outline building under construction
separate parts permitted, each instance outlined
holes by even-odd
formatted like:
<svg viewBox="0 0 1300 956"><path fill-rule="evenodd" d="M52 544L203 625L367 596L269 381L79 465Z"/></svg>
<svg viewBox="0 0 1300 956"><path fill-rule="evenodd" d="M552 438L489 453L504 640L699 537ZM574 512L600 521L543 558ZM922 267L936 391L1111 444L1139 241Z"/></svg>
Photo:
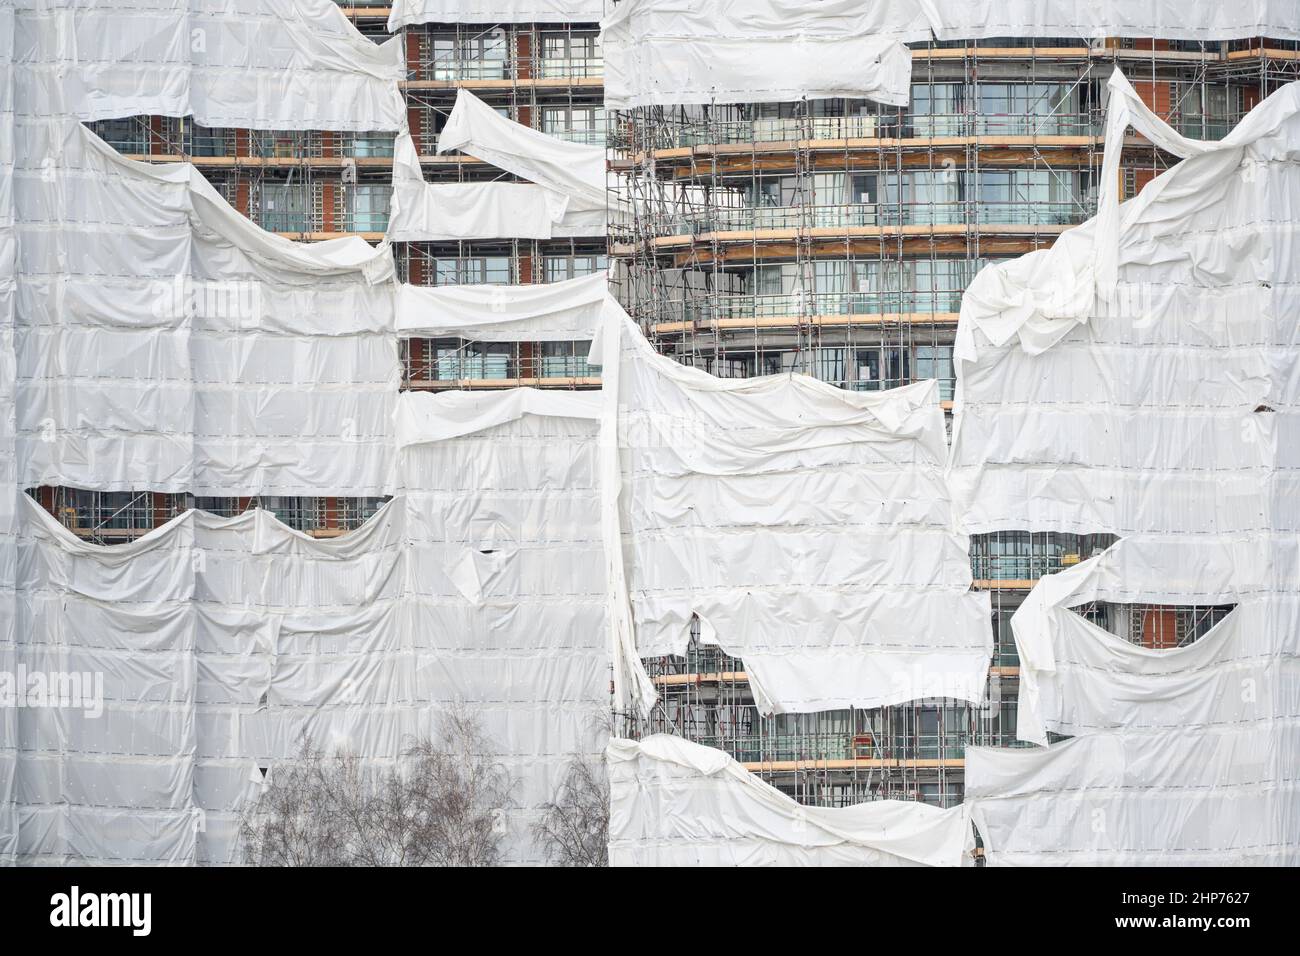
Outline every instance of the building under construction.
<svg viewBox="0 0 1300 956"><path fill-rule="evenodd" d="M398 281L411 286L537 285L608 273L615 297L660 355L724 380L802 373L850 393L878 393L936 379L948 429L958 400L958 324L964 293L980 271L1053 246L1061 235L1097 216L1102 196L1111 74L1118 68L1152 112L1189 140L1220 140L1263 100L1300 77L1300 39L1263 36L1201 39L1119 36L1100 30L1031 35L914 38L912 25L898 32L911 63L904 105L885 105L878 96L813 95L784 99L720 93L673 102L676 75L647 78L639 100L621 64L619 105L604 102L609 45L595 19L558 22L395 21L391 6L339 0L344 14L369 41L402 44L405 132L207 128L186 117L147 115L85 121L120 154L154 164L192 163L233 208L266 231L307 244L354 236L391 245ZM615 734L635 740L663 733L715 748L802 805L836 809L888 798L954 809L965 801L967 747L1017 748L1021 668L1010 620L1039 580L1100 556L1125 536L1100 525L1065 533L1013 524L969 536L972 588L989 596L993 652L983 702L929 697L883 707L764 714L743 657L729 655L696 619L687 653L641 656L658 701L645 713L615 701ZM511 121L562 141L608 148L606 228L549 237L394 238L392 218L402 137L409 135L425 184L524 183L527 179L461 150L439 152L439 140L463 90ZM261 509L313 538L342 539L381 512L387 496L234 494L216 497L144 487L118 490L47 485L23 489L76 536L97 545L132 542L194 507L224 517ZM401 391L441 394L521 388L596 393L603 379L588 338L506 341L400 333ZM1231 602L1118 601L1101 598L1076 606L1082 618L1148 651L1189 647L1228 617ZM1122 141L1115 192L1130 199L1182 158L1130 129ZM608 4L613 13L654 4Z"/></svg>
<svg viewBox="0 0 1300 956"><path fill-rule="evenodd" d="M620 300L662 353L723 378L801 372L850 390L879 391L934 377L950 411L954 381L953 342L963 290L981 267L1040 249L1094 214L1104 141L1105 79L1118 64L1157 113L1192 139L1219 139L1267 94L1300 77L1300 42L1263 37L1223 42L1019 37L912 43L911 105L891 108L862 98L639 108L605 113L599 23L455 23L403 26L408 123L429 183L518 179L463 152L437 155L435 142L461 88L516 122L568 141L609 145L612 218L609 238L396 243L400 278L415 285L538 283L612 271ZM801 801L837 807L884 796L949 806L962 802L963 753L967 744L1014 745L1018 668L1009 619L1037 580L1103 551L1115 537L1008 531L971 540L975 585L992 593L997 654L990 667L988 707L931 700L884 710L759 717L741 662L709 646L648 663L664 700L638 731L674 733L721 749ZM91 124L98 134L131 158L196 164L232 205L266 230L307 242L355 234L377 243L387 229L394 135L206 129L180 118L134 117ZM359 527L384 499L203 497L46 487L30 492L76 533L103 544L135 538L194 506L222 515L265 507L291 527L328 538ZM489 343L411 338L404 341L404 386L411 389L598 387L583 343ZM1148 647L1180 646L1209 629L1219 608L1152 608L1129 619L1125 636ZM1138 136L1128 138L1121 166L1126 199L1176 160ZM390 6L349 2L341 6L365 36L386 41Z"/></svg>
<svg viewBox="0 0 1300 956"><path fill-rule="evenodd" d="M911 43L910 105L896 109L860 98L644 107L610 112L611 190L631 213L613 220L610 248L621 299L662 353L723 378L800 372L851 390L876 391L938 378L946 410L953 406L954 338L963 290L981 268L1050 246L1062 232L1094 216L1104 141L1106 79L1118 65L1154 111L1189 138L1220 139L1266 96L1300 76L1300 46L1266 37L1232 41L1009 36ZM963 802L963 756L968 745L1015 746L1019 662L1009 620L1038 579L1084 561L1115 542L1113 534L1034 533L1010 529L971 538L974 585L991 593L996 654L990 665L987 706L931 699L893 708L761 717L748 687L744 664L713 647L695 646L686 658L655 658L649 669L664 698L642 731L676 733L722 750L802 802L838 807L884 796L952 806ZM1093 619L1144 648L1184 646L1203 634L1229 609L1215 606L1091 608ZM1127 199L1176 161L1140 136L1128 136L1121 163L1122 192Z"/></svg>

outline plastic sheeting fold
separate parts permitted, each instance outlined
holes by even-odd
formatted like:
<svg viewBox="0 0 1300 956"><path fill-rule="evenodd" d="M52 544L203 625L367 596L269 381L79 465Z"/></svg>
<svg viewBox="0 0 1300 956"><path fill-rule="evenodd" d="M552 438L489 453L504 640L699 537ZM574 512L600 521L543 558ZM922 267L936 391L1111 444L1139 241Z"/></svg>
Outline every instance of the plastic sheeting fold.
<svg viewBox="0 0 1300 956"><path fill-rule="evenodd" d="M881 706L934 696L981 702L992 648L989 595L972 591L966 538L955 532L942 474L947 443L934 381L880 393L852 393L801 375L726 381L658 355L623 311L613 304L591 353L601 363L605 402L607 522L616 671L616 697L622 705L646 707L653 698L634 658L685 653L696 616L701 640L743 659L760 711L780 713Z"/></svg>
<svg viewBox="0 0 1300 956"><path fill-rule="evenodd" d="M435 337L460 337L476 341L590 341L594 336L606 306L608 281L604 273L558 282L511 286L489 285L457 285L433 287L402 284L399 290L396 313L398 332Z"/></svg>
<svg viewBox="0 0 1300 956"><path fill-rule="evenodd" d="M17 292L17 407L19 480L25 485L63 485L109 490L140 489L207 494L381 495L391 465L391 422L400 374L393 316L395 288L390 250L353 238L312 245L300 244L263 232L229 206L190 165L154 166L124 159L78 123L45 128L52 136L24 138L15 179L20 256Z"/></svg>
<svg viewBox="0 0 1300 956"><path fill-rule="evenodd" d="M598 23L607 5L606 0L473 0L394 0L388 23L389 31L394 32L404 26L422 23Z"/></svg>
<svg viewBox="0 0 1300 956"><path fill-rule="evenodd" d="M867 98L891 105L906 105L910 94L911 56L902 43L1004 37L1063 37L1099 41L1108 36L1213 41L1265 36L1281 39L1300 39L1300 0L1249 0L1239 3L1109 0L1087 3L1070 0L893 0L887 3L863 3L858 0L822 0L814 5L798 0L711 0L687 4L677 0L621 0L603 20L606 103L613 110L653 105L759 102L838 97Z"/></svg>
<svg viewBox="0 0 1300 956"><path fill-rule="evenodd" d="M1070 736L1125 729L1190 733L1216 724L1252 724L1265 732L1269 722L1300 717L1300 569L1296 539L1259 536L1145 536L1124 540L1087 562L1041 580L1012 619L1020 666L1018 738L1046 746L1049 732ZM1074 609L1094 603L1216 606L1235 605L1234 610L1187 646L1162 650L1138 646L1090 622Z"/></svg>
<svg viewBox="0 0 1300 956"><path fill-rule="evenodd" d="M405 397L396 482L401 493L360 529L345 537L319 541L289 529L261 510L227 520L191 511L133 543L109 548L83 543L25 497L16 591L22 629L12 646L18 673L100 675L102 696L84 708L29 705L4 711L16 725L17 761L6 767L0 846L23 863L97 862L182 863L235 861L238 815L261 783L259 769L293 757L303 736L324 749L347 747L373 765L391 763L416 735L433 733L440 709L468 704L516 781L513 806L504 808L507 862L540 862L529 831L541 804L553 798L571 755L600 753L608 695L599 519L597 401L587 396L507 393Z"/></svg>
<svg viewBox="0 0 1300 956"><path fill-rule="evenodd" d="M1012 529L1090 533L1300 531L1300 459L1293 451L1300 418L1300 275L1296 269L1296 226L1300 212L1300 84L1286 85L1258 106L1220 143L1199 143L1179 137L1143 106L1118 72L1110 82L1113 119L1108 125L1107 168L1121 150L1124 127L1130 122L1165 147L1190 156L1147 186L1136 198L1118 207L1112 187L1104 187L1099 217L1064 234L1052 248L982 270L965 293L956 341L957 383L950 482L964 525L972 534Z"/></svg>
<svg viewBox="0 0 1300 956"><path fill-rule="evenodd" d="M805 806L758 779L724 753L673 736L655 735L638 742L613 738L606 752L611 788L610 863L615 866L958 866L965 862L975 843L965 805L943 810L916 802L876 801L840 808Z"/></svg>
<svg viewBox="0 0 1300 956"><path fill-rule="evenodd" d="M400 37L378 45L364 38L332 0L224 0L219 5L191 0L17 0L17 93L23 112L33 116L67 115L89 120L141 115L191 116L203 126L265 129L398 130L405 126L404 104L396 84L405 77Z"/></svg>
<svg viewBox="0 0 1300 956"><path fill-rule="evenodd" d="M862 97L901 107L910 100L911 54L896 38L875 32L881 18L860 10L883 5L852 4L859 10L849 10L844 0L811 5L783 0L764 0L758 4L721 2L685 4L671 0L626 0L616 5L602 24L606 106L614 110L642 106L799 100L803 98Z"/></svg>
<svg viewBox="0 0 1300 956"><path fill-rule="evenodd" d="M1048 731L1079 736L1040 750L967 749L966 794L990 865L1296 865L1300 860L1300 765L1295 756L1300 750L1300 542L1293 536L1179 536L1128 538L1085 564L1041 580L1012 621L1021 662L1018 736L1044 744ZM1166 605L1237 605L1229 614L1189 645L1164 651L1136 646L1088 622L1075 609L1094 601Z"/></svg>
<svg viewBox="0 0 1300 956"><path fill-rule="evenodd" d="M403 132L395 141L393 196L387 237L392 241L428 241L497 238L545 239L604 236L607 230L604 194L604 150L570 144L505 119L463 89L439 143L439 152L455 147L530 182L480 182L428 183L424 180L417 151L409 134Z"/></svg>

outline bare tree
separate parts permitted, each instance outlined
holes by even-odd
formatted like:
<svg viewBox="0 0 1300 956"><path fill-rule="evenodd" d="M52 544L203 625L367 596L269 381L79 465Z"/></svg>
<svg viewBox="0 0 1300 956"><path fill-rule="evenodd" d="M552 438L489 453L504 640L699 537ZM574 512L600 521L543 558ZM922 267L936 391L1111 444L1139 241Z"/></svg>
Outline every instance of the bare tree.
<svg viewBox="0 0 1300 956"><path fill-rule="evenodd" d="M564 866L596 867L608 865L609 811L609 785L604 766L582 755L574 755L567 766L565 775L553 801L543 805L541 815L533 826L533 835L549 861Z"/></svg>
<svg viewBox="0 0 1300 956"><path fill-rule="evenodd" d="M270 866L324 865L393 866L486 866L498 863L505 811L510 806L513 783L472 716L459 709L441 716L436 738L420 738L407 748L396 765L378 769L347 750L328 755L304 741L295 760L275 767L261 797L242 815L240 829L246 862Z"/></svg>

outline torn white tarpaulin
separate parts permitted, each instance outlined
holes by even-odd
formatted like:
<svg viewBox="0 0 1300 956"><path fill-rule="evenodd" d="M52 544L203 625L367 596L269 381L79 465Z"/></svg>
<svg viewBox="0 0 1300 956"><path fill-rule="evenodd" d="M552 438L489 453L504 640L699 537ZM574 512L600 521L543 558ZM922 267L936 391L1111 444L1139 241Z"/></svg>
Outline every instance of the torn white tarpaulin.
<svg viewBox="0 0 1300 956"><path fill-rule="evenodd" d="M671 736L657 735L639 741L611 739L606 755L610 779L610 864L616 866L960 866L975 845L966 806L941 809L917 802L876 801L838 808L804 806L757 778L723 752Z"/></svg>
<svg viewBox="0 0 1300 956"><path fill-rule="evenodd" d="M544 239L605 235L605 207L584 209L562 193L538 184L500 181L476 182L428 183L424 180L417 152L409 134L403 133L395 141L393 189L387 238L393 242L501 238Z"/></svg>
<svg viewBox="0 0 1300 956"><path fill-rule="evenodd" d="M532 388L515 388L496 391L452 391L440 393L437 401L420 397L420 393L404 393L397 409L395 435L399 447L444 441L478 433L530 416L545 418L593 419L599 413L599 393L564 390L544 391Z"/></svg>
<svg viewBox="0 0 1300 956"><path fill-rule="evenodd" d="M514 23L597 23L607 6L612 6L611 0L471 0L394 0L388 23L388 30L394 32L404 26L422 23L468 23L481 24Z"/></svg>
<svg viewBox="0 0 1300 956"><path fill-rule="evenodd" d="M302 734L331 749L345 742L364 755L396 755L402 734L419 731L426 713L410 704L411 652L399 615L401 510L390 507L357 532L344 538L317 542L257 510L229 520L191 511L136 541L110 548L84 543L27 498L19 550L17 663L27 676L17 714L20 746L15 793L19 863L235 863L239 809L255 794L260 768L295 754ZM60 675L64 695L57 701L34 675Z"/></svg>
<svg viewBox="0 0 1300 956"><path fill-rule="evenodd" d="M528 831L541 805L554 799L572 754L597 761L605 742L609 696L609 658L606 636L598 458L598 395L521 389L487 393L404 394L398 408L398 482L407 510L408 597L412 615L411 638L424 656L418 668L438 699L458 698L473 707L517 782L515 811L508 815L510 860L540 862Z"/></svg>
<svg viewBox="0 0 1300 956"><path fill-rule="evenodd" d="M378 45L364 38L332 0L224 0L220 3L187 0L17 0L17 96L20 112L30 116L68 115L87 120L143 115L191 116L205 126L264 129L395 130L405 127L405 109L396 83L405 77L400 37Z"/></svg>
<svg viewBox="0 0 1300 956"><path fill-rule="evenodd" d="M1018 737L1044 745L1049 732L1078 738L1040 750L968 749L966 787L990 864L1187 865L1293 864L1300 859L1300 819L1290 812L1300 795L1300 564L1300 542L1295 535L1129 537L1088 562L1040 580L1012 620L1020 663ZM1148 615L1172 630L1173 608L1220 608L1220 618L1190 622L1185 645L1165 650L1139 646L1085 619L1083 613L1098 613L1094 602L1102 602L1113 629L1143 633Z"/></svg>
<svg viewBox="0 0 1300 956"><path fill-rule="evenodd" d="M403 396L395 499L358 530L342 537L317 541L256 510L228 520L192 511L128 545L104 547L82 542L25 496L16 593L22 624L8 674L78 676L66 700L54 701L26 680L22 706L0 709L15 736L5 738L8 764L0 763L0 846L25 863L236 863L238 815L268 768L295 756L303 736L327 752L346 747L370 765L389 765L419 735L434 734L438 713L459 705L475 717L515 784L512 806L501 807L506 862L541 862L529 832L541 805L552 799L573 753L596 759L603 747L608 684L598 478L597 398L582 394L505 393Z"/></svg>
<svg viewBox="0 0 1300 956"><path fill-rule="evenodd" d="M498 285L400 286L397 303L397 328L399 332L434 337L459 337L476 341L591 341L606 307L608 280L604 273L559 282L508 286Z"/></svg>
<svg viewBox="0 0 1300 956"><path fill-rule="evenodd" d="M522 178L553 190L569 198L573 209L604 209L606 204L606 153L604 148L566 141L510 120L465 89L459 89L453 110L438 138L438 153L457 150L485 161Z"/></svg>
<svg viewBox="0 0 1300 956"><path fill-rule="evenodd" d="M1295 538L1258 536L1142 536L1123 540L1097 557L1061 573L1043 578L1011 620L1020 662L1018 738L1046 746L1048 732L1070 736L1113 730L1196 732L1210 725L1247 723L1264 724L1300 714L1300 629ZM1186 646L1161 650L1136 645L1087 620L1078 610L1096 602L1139 608L1126 613L1160 615L1141 606L1235 607L1223 620L1188 630ZM1124 618L1135 631L1143 623Z"/></svg>
<svg viewBox="0 0 1300 956"><path fill-rule="evenodd" d="M902 43L1002 37L1069 38L1099 41L1109 36L1213 41L1264 36L1282 39L1300 39L1300 0L1246 0L1240 3L1109 0L1086 3L1068 0L896 0L886 3L863 3L858 0L755 0L682 3L677 0L623 0L610 10L602 24L606 103L613 110L653 105L762 102L837 97L867 98L891 105L906 105L911 88L911 53Z"/></svg>
<svg viewBox="0 0 1300 956"><path fill-rule="evenodd" d="M1300 429L1300 336L1300 257L1293 254L1300 205L1300 84L1287 85L1263 102L1220 144L1187 142L1143 108L1118 74L1111 81L1113 108L1162 146L1191 155L1107 217L1108 197L1103 195L1103 216L1064 234L1052 248L982 270L964 295L956 344L957 386L950 486L968 532L1018 529L1088 533L1287 531L1300 530L1300 456L1291 437ZM1107 162L1120 151L1123 129L1118 121L1108 129ZM1118 282L1098 279L1113 271Z"/></svg>
<svg viewBox="0 0 1300 956"><path fill-rule="evenodd" d="M1300 864L1300 823L1294 810L1300 797L1294 756L1300 749L1300 728L1295 717L1278 721L1215 726L1200 732L1167 731L1155 735L1108 732L1084 736L1034 750L975 747L966 750L965 793L989 866L1247 866Z"/></svg>
<svg viewBox="0 0 1300 956"><path fill-rule="evenodd" d="M17 407L19 480L26 485L66 485L104 490L146 489L207 495L380 495L391 466L391 420L400 374L392 317L396 290L388 246L373 248L356 238L305 246L264 232L230 207L195 169L187 165L157 166L126 160L79 124L39 126L43 135L22 137L15 185L20 253L17 312Z"/></svg>
<svg viewBox="0 0 1300 956"><path fill-rule="evenodd" d="M875 29L889 19L882 5L849 4L846 0L811 5L790 0L764 0L758 3L712 2L688 5L671 0L625 0L615 6L602 24L606 106L616 109L655 105L756 102L836 97L864 97L891 105L907 105L910 91L911 55L895 36L885 35ZM915 25L901 33L924 31L924 20L913 10Z"/></svg>
<svg viewBox="0 0 1300 956"><path fill-rule="evenodd" d="M945 40L1003 37L1061 37L1100 40L1106 37L1153 38L1206 41L1266 37L1285 39L1300 38L1300 0L1247 0L1225 4L1212 0L1135 0L1010 0L894 0L885 6L891 24L915 23L913 7L919 7L936 37ZM849 6L858 5L849 0L841 0Z"/></svg>
<svg viewBox="0 0 1300 956"><path fill-rule="evenodd" d="M850 392L802 375L723 380L658 355L622 310L612 303L591 354L601 362L605 404L607 523L615 529L610 543L612 607L629 598L637 656L684 654L697 615L700 639L742 659L762 712L808 712L850 707L877 707L931 696L981 701L992 650L989 595L972 592L967 539L954 531L943 476L946 433L934 381L883 392ZM616 641L616 676L636 673L626 634ZM622 687L624 705L649 703L643 680Z"/></svg>

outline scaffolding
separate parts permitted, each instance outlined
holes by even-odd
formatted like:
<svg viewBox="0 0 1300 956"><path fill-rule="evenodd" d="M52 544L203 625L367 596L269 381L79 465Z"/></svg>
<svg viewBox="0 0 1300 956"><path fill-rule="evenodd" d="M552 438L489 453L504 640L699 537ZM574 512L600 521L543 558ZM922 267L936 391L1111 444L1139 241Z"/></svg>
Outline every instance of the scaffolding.
<svg viewBox="0 0 1300 956"><path fill-rule="evenodd" d="M87 123L102 139L131 159L155 163L188 162L196 166L231 205L263 229L297 241L318 241L352 234L377 244L388 227L395 134L391 132L271 131L204 127L189 117L138 116ZM511 181L516 178L470 155L436 153L437 140L461 88L468 89L513 120L566 140L598 145L606 140L599 24L422 24L405 27L400 35L408 77L402 85L409 126L427 182ZM72 531L95 544L117 544L137 538L193 506L229 517L261 506L293 528L324 538L359 527L386 499L331 497L203 497L146 491L109 492L45 486L28 492ZM579 389L599 388L599 376L585 364L589 342L483 343L461 340L408 338L399 342L403 389L427 390L531 387ZM393 250L399 279L417 285L554 282L605 271L608 259L604 237L585 239L520 240L396 243ZM377 43L388 41L389 4L339 0L339 5L363 35Z"/></svg>
<svg viewBox="0 0 1300 956"><path fill-rule="evenodd" d="M1268 93L1297 78L1297 44L1255 40L1236 43L1011 38L914 44L910 106L897 109L858 99L639 108L610 115L610 193L630 214L611 226L611 268L619 298L660 352L724 378L799 371L849 390L879 390L934 377L948 409L954 386L952 349L962 293L980 267L1042 248L1095 213L1103 151L1106 79L1118 64L1154 110L1191 138L1219 139ZM1115 542L1114 535L1047 534L1011 529L971 538L972 586L990 593L994 642L985 708L954 700L925 700L889 708L761 717L741 661L693 640L685 656L653 658L645 663L661 699L648 717L620 715L626 734L673 733L724 750L768 782L804 803L834 807L886 796L952 806L962 800L965 746L1014 746L1019 664L1009 620L1039 578L1086 560ZM1075 610L1116 635L1154 649L1186 646L1223 619L1232 608L1095 605ZM1126 197L1176 161L1139 136L1128 137L1120 162Z"/></svg>

